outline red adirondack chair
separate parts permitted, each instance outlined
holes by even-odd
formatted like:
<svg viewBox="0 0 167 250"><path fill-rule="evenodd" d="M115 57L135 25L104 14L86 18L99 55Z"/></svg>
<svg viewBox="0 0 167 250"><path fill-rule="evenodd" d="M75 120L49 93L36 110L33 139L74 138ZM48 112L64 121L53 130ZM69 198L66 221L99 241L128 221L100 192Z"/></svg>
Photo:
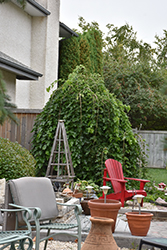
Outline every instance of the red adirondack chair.
<svg viewBox="0 0 167 250"><path fill-rule="evenodd" d="M120 200L122 204L122 207L124 207L124 202L128 200L132 199L133 196L137 194L141 194L145 196L147 196L147 194L144 188L145 183L150 182L149 180L140 179L132 178L127 178L123 176L123 172L121 163L113 159L107 159L105 162L105 164L106 168L104 169L103 184L105 187L106 183L107 182L111 182L114 192L107 195L106 196L107 199L111 199ZM125 185L127 181L124 179L140 181L140 190L126 190L126 186ZM104 192L101 198L100 196L101 199L104 198Z"/></svg>

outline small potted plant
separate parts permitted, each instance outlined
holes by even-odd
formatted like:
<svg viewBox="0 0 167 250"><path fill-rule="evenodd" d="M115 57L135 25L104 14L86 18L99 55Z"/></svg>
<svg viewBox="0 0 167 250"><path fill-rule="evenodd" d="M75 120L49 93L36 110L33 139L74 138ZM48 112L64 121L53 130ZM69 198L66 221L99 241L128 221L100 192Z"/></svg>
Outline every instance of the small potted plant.
<svg viewBox="0 0 167 250"><path fill-rule="evenodd" d="M74 188L77 184L79 188L78 191L78 192L82 192L83 193L83 197L81 202L80 203L84 212L85 215L90 215L90 210L88 206L88 201L91 199L97 198L96 194L99 192L99 186L96 184L91 180L85 181L87 180L82 180L78 179L77 182L74 183Z"/></svg>
<svg viewBox="0 0 167 250"><path fill-rule="evenodd" d="M72 196L76 198L80 198L80 200L83 196L83 192L81 191L80 190L80 185L82 184L78 183L75 183L74 188L74 190Z"/></svg>
<svg viewBox="0 0 167 250"><path fill-rule="evenodd" d="M92 180L88 180L87 182L87 180L83 180L77 179L76 183L75 181L74 184L74 190L76 185L77 186L79 187L78 191L83 193L83 197L85 198L88 197L88 189L85 187L89 186L92 186L92 190L90 194L91 195L92 195L99 192L100 189L98 185L93 182Z"/></svg>

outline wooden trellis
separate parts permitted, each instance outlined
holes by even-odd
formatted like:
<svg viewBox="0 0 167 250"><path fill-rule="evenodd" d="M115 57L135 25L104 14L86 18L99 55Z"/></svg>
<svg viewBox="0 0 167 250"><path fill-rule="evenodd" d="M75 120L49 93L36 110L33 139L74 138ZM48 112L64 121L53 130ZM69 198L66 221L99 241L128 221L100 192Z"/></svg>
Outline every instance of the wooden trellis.
<svg viewBox="0 0 167 250"><path fill-rule="evenodd" d="M59 120L58 123L55 135L53 144L49 161L46 173L46 177L50 178L52 182L64 183L71 182L72 184L72 189L75 175L72 163L71 155L69 147L65 128L63 120Z"/></svg>

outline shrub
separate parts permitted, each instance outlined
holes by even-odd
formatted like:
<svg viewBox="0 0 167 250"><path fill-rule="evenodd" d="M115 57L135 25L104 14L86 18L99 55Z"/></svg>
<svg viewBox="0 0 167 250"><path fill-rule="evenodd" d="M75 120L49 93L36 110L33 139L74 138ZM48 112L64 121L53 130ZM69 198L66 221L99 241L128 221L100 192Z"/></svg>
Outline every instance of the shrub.
<svg viewBox="0 0 167 250"><path fill-rule="evenodd" d="M6 180L13 179L25 176L34 176L35 174L35 161L34 157L30 154L28 150L22 147L20 144L12 142L7 139L1 138L0 136L0 178L5 178Z"/></svg>
<svg viewBox="0 0 167 250"><path fill-rule="evenodd" d="M36 167L39 175L45 175L50 155L56 129L59 119L64 120L75 173L76 177L80 179L90 179L98 184L102 185L102 180L104 165L104 161L108 158L113 158L119 161L123 164L124 172L125 176L132 177L139 177L139 169L141 154L141 149L133 133L128 117L124 110L128 111L128 107L124 105L111 94L104 85L103 78L98 74L88 74L83 66L78 66L68 78L68 79L61 87L54 91L42 112L38 115L33 128L34 133L32 142L33 146L32 152L37 162Z"/></svg>

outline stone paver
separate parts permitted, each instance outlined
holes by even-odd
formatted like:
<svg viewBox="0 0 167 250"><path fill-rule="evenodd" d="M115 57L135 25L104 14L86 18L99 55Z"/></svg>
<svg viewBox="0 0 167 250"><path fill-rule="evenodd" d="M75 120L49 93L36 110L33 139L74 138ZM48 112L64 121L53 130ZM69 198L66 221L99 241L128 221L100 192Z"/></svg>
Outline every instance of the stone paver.
<svg viewBox="0 0 167 250"><path fill-rule="evenodd" d="M143 238L144 237L136 236L132 236L131 234L125 214L118 214L117 221L115 229L115 231L113 234L118 246L122 248L124 247L127 248L137 248L139 244L141 238ZM162 237L167 238L167 220L160 219L162 220L160 221L157 220L159 219L153 219L151 223L149 231L146 237ZM89 221L90 216L87 216L81 215L82 233L84 236L85 239L87 235L88 235L91 224L90 219ZM86 224L86 228L84 228L85 226Z"/></svg>

